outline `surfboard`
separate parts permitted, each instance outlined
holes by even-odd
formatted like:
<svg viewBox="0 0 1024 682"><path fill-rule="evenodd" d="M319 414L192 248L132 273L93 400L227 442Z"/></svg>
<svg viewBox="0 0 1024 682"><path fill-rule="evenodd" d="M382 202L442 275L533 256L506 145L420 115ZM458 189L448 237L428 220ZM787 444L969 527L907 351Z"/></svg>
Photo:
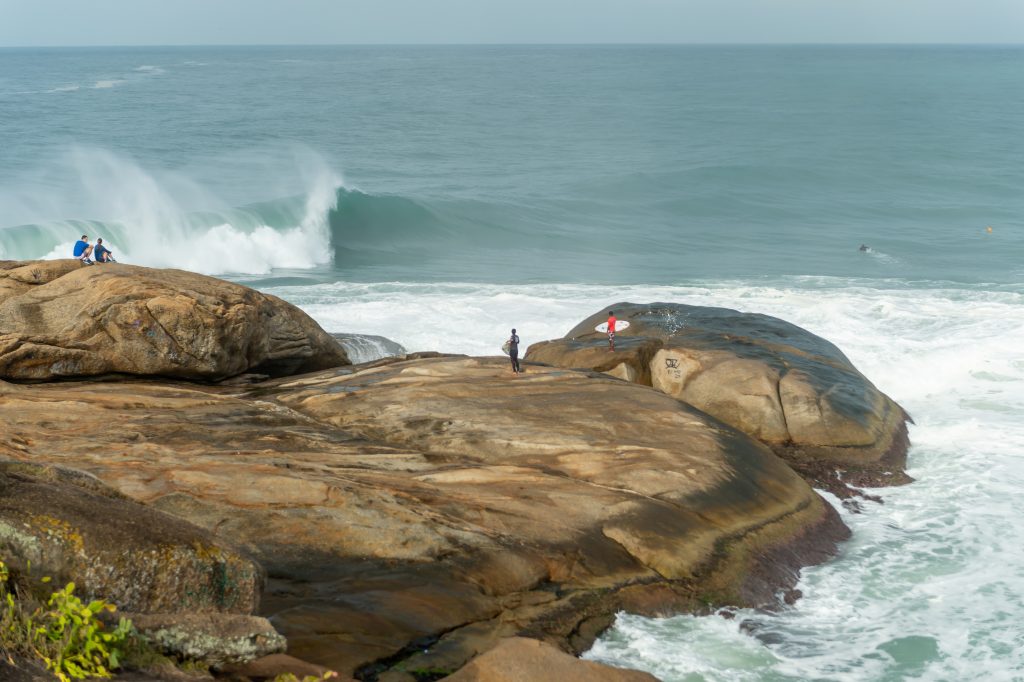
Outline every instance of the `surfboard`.
<svg viewBox="0 0 1024 682"><path fill-rule="evenodd" d="M616 333L626 329L630 326L630 322L623 320L617 320L615 329ZM595 327L595 331L602 333L607 333L608 329L607 321L603 323L599 324Z"/></svg>
<svg viewBox="0 0 1024 682"><path fill-rule="evenodd" d="M503 344L502 349L502 353L506 355L509 355L510 351L510 341L507 341Z"/></svg>

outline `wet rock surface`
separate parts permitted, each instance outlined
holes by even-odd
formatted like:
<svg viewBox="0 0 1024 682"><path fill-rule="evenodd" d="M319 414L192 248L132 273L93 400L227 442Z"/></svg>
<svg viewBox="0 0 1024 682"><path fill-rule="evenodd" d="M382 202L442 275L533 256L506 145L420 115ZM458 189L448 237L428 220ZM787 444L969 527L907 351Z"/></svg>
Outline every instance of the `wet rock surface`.
<svg viewBox="0 0 1024 682"><path fill-rule="evenodd" d="M845 496L851 492L846 484L871 486L901 484L911 481L904 471L907 446L906 412L865 378L835 345L797 326L774 317L726 309L667 303L636 304L619 302L610 308L631 325L617 335L614 353L608 350L607 337L594 331L594 326L608 317L605 310L576 325L564 338L531 345L525 359L557 366L592 369L655 388L693 406L763 442L814 483Z"/></svg>

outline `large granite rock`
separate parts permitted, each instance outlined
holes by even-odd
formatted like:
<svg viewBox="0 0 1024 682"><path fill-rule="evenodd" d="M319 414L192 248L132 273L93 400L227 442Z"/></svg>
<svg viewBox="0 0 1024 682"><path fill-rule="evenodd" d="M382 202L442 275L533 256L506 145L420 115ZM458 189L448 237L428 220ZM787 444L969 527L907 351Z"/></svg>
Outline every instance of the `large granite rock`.
<svg viewBox="0 0 1024 682"><path fill-rule="evenodd" d="M36 578L51 577L57 585L74 582L80 595L107 599L126 612L221 612L248 614L257 608L264 578L261 567L216 539L206 530L128 499L91 475L72 470L9 460L0 462L0 557L11 567Z"/></svg>
<svg viewBox="0 0 1024 682"><path fill-rule="evenodd" d="M132 498L203 527L253 553L271 575L262 611L289 640L289 653L350 675L396 669L457 669L505 637L522 634L556 641L575 652L587 647L618 610L663 615L726 603L752 605L774 601L776 589L794 583L797 567L823 559L847 532L832 508L770 450L732 428L662 393L595 373L538 367L513 377L502 360L436 357L382 363L358 370L343 368L244 387L135 382L124 383L0 384L0 453L20 460L75 465Z"/></svg>
<svg viewBox="0 0 1024 682"><path fill-rule="evenodd" d="M94 376L112 373L215 380L247 372L277 376L349 364L344 350L305 313L281 300L246 287L179 270L159 270L121 264L85 265L76 260L0 262L0 378L24 381Z"/></svg>
<svg viewBox="0 0 1024 682"><path fill-rule="evenodd" d="M643 304L619 303L611 306L619 319L630 321L630 327L617 335L615 352L609 351L606 336L595 332L593 327L607 317L607 310L596 313L570 331L564 338L531 345L525 360L558 366L593 369L655 388L693 406L769 445L811 479L841 493L846 487L835 484L835 469L842 469L846 480L856 484L886 485L909 482L903 471L908 443L906 423L909 418L902 408L864 377L835 345L803 329L774 317L726 309L666 303Z"/></svg>

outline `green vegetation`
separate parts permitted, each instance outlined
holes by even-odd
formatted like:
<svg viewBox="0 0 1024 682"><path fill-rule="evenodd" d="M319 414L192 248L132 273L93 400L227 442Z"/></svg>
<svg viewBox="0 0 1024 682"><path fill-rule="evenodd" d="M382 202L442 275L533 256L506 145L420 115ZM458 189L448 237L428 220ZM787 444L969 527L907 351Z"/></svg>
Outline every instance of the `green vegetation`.
<svg viewBox="0 0 1024 682"><path fill-rule="evenodd" d="M34 591L26 575L14 575L4 562L0 559L0 660L13 665L18 661L35 660L42 664L61 682L70 682L92 678L111 678L113 672L121 667L138 670L154 670L162 668L176 668L180 670L206 670L205 666L194 661L175 661L155 651L144 638L137 633L128 619L121 617L115 626L109 628L99 616L116 612L115 606L101 599L86 603L74 594L75 586L72 582L48 595L50 578L42 578ZM338 676L336 672L328 671L322 675L299 678L292 674L279 675L273 682L324 682Z"/></svg>
<svg viewBox="0 0 1024 682"><path fill-rule="evenodd" d="M295 675L291 673L282 674L274 678L273 682L325 682L326 680L334 678L339 675L333 671L329 671L320 676L307 675L300 679Z"/></svg>
<svg viewBox="0 0 1024 682"><path fill-rule="evenodd" d="M123 618L109 631L98 616L103 612L114 613L117 607L100 599L86 604L74 594L75 586L73 582L52 593L43 604L24 584L18 586L5 562L0 561L0 654L10 662L16 657L39 659L61 682L91 678L111 678L111 671L119 667L119 662L132 634L131 622ZM42 578L42 583L50 582L48 578Z"/></svg>

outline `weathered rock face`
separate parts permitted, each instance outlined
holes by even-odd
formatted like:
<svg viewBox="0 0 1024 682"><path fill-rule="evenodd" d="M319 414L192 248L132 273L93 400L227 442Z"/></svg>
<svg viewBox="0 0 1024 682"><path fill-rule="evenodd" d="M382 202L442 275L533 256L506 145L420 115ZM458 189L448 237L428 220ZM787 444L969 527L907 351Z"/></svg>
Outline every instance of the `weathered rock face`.
<svg viewBox="0 0 1024 682"><path fill-rule="evenodd" d="M152 269L120 264L86 266L76 260L0 262L0 378L23 381L96 376L111 373L217 380L249 371L277 376L349 364L344 350L307 315L284 301L242 286L184 271Z"/></svg>
<svg viewBox="0 0 1024 682"><path fill-rule="evenodd" d="M165 614L134 616L132 620L134 626L153 646L166 653L187 660L198 661L217 669L244 664L271 654L279 654L286 649L286 641L266 619L257 616L196 613L182 614Z"/></svg>
<svg viewBox="0 0 1024 682"><path fill-rule="evenodd" d="M379 364L359 371L340 369L242 387L132 383L0 385L0 452L23 460L67 463L90 472L128 496L209 529L256 554L271 576L262 611L289 640L289 653L348 674L377 660L380 671L401 663L409 669L456 669L503 638L521 633L556 640L576 650L587 646L618 609L661 615L723 602L751 604L774 600L774 589L793 581L797 566L823 559L846 530L832 509L767 448L725 425L657 391L597 374L539 367L514 377L501 360L438 357Z"/></svg>
<svg viewBox="0 0 1024 682"><path fill-rule="evenodd" d="M853 479L878 484L898 484L910 481L903 472L907 445L906 412L861 375L835 345L781 319L726 309L664 303L642 304L618 303L610 307L632 326L617 335L615 352L608 350L606 336L595 332L593 327L606 318L606 311L591 316L560 339L531 345L525 359L557 366L593 369L650 386L689 404L762 441L814 478L816 469L849 468Z"/></svg>
<svg viewBox="0 0 1024 682"><path fill-rule="evenodd" d="M0 461L0 555L8 565L38 577L49 576L59 585L74 580L80 594L108 599L124 610L147 613L174 611L251 613L257 608L264 578L259 565L219 542L207 531L126 498L92 476L80 472L14 461Z"/></svg>

